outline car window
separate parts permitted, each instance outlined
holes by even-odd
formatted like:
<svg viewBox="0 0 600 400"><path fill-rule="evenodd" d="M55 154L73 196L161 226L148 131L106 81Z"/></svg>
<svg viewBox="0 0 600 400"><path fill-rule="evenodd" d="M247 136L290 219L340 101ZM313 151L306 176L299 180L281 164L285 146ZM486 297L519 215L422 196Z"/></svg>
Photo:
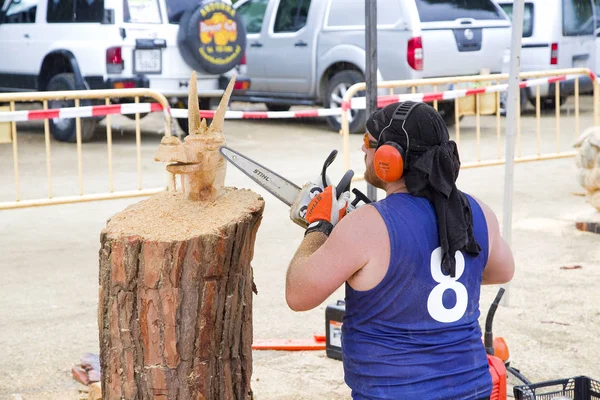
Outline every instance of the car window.
<svg viewBox="0 0 600 400"><path fill-rule="evenodd" d="M124 10L123 8L124 16L124 22L129 23L162 23L161 15L158 0L123 0Z"/></svg>
<svg viewBox="0 0 600 400"><path fill-rule="evenodd" d="M100 22L102 21L104 12L104 0L48 0L47 19L47 23L69 23Z"/></svg>
<svg viewBox="0 0 600 400"><path fill-rule="evenodd" d="M14 1L9 4L7 8L3 19L3 23L35 23L35 19L37 8L38 0L22 0L20 1Z"/></svg>
<svg viewBox="0 0 600 400"><path fill-rule="evenodd" d="M237 11L240 15L244 23L246 30L248 34L256 33L260 33L262 26L266 9L268 4L268 0L249 0L237 8Z"/></svg>
<svg viewBox="0 0 600 400"><path fill-rule="evenodd" d="M190 0L167 0L166 3L169 23L178 24L180 20L182 15L190 6Z"/></svg>
<svg viewBox="0 0 600 400"><path fill-rule="evenodd" d="M591 0L563 0L563 36L571 36L592 35L594 31L594 27L593 6Z"/></svg>
<svg viewBox="0 0 600 400"><path fill-rule="evenodd" d="M417 7L421 22L453 21L462 18L472 18L478 20L499 20L505 18L500 11L491 0L416 0Z"/></svg>
<svg viewBox="0 0 600 400"><path fill-rule="evenodd" d="M274 27L274 33L295 32L303 28L306 24L311 0L281 0L278 7Z"/></svg>
<svg viewBox="0 0 600 400"><path fill-rule="evenodd" d="M365 26L365 4L364 0L332 0L327 22L327 27L354 26ZM401 17L401 13L400 0L379 0L377 7L377 21L378 25L395 25Z"/></svg>
<svg viewBox="0 0 600 400"><path fill-rule="evenodd" d="M77 0L76 4L75 13L75 22L102 22L104 14L104 0Z"/></svg>
<svg viewBox="0 0 600 400"><path fill-rule="evenodd" d="M533 36L533 25L534 5L531 3L525 3L524 7L523 24L523 33L522 37L526 38ZM501 7L509 17L512 21L513 4L500 4Z"/></svg>

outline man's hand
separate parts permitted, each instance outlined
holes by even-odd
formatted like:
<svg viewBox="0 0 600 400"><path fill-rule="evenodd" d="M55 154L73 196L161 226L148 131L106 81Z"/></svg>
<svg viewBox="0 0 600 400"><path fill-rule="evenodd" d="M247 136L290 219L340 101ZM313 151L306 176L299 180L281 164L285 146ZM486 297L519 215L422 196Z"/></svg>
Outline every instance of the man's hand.
<svg viewBox="0 0 600 400"><path fill-rule="evenodd" d="M327 186L322 193L317 194L309 203L306 214L306 220L309 224L306 233L316 231L320 231L328 235L336 224L345 216L347 212L350 195L349 191L343 192L337 199L335 186Z"/></svg>
<svg viewBox="0 0 600 400"><path fill-rule="evenodd" d="M323 180L320 174L318 178L305 184L290 209L290 219L294 222L303 227L306 228L308 224L306 221L306 213L308 205L313 198L324 190ZM328 175L326 178L327 185L331 184Z"/></svg>

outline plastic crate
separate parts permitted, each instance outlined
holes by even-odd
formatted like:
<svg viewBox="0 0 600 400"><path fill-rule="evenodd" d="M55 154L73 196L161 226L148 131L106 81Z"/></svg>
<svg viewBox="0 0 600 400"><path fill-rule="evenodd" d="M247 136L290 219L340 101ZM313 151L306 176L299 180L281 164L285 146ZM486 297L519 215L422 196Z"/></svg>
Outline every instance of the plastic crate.
<svg viewBox="0 0 600 400"><path fill-rule="evenodd" d="M542 382L528 385L516 386L513 389L515 400L592 400L596 399L600 400L600 382L585 376L578 376L578 377Z"/></svg>

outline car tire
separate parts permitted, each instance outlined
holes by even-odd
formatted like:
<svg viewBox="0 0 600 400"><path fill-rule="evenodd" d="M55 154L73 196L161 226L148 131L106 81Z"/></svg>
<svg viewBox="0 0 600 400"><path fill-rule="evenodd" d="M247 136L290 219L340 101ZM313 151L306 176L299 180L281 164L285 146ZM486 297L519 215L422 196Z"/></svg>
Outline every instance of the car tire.
<svg viewBox="0 0 600 400"><path fill-rule="evenodd" d="M438 103L438 112L442 117L447 127L453 127L456 123L456 107L454 101L444 101ZM459 116L459 121L462 120L463 116Z"/></svg>
<svg viewBox="0 0 600 400"><path fill-rule="evenodd" d="M529 97L527 89L521 87L520 92L520 107L521 113L526 109L527 103L533 101ZM507 103L508 95L506 91L500 93L500 113L502 116L506 116ZM535 106L535 97L532 104Z"/></svg>
<svg viewBox="0 0 600 400"><path fill-rule="evenodd" d="M552 96L544 97L540 98L540 108L543 110L554 110L556 106L554 105L556 104L555 100L555 96L554 95ZM564 97L559 97L559 106L561 106L566 103L567 99L567 98L563 96ZM531 101L534 107L535 107L535 103L536 101L535 96Z"/></svg>
<svg viewBox="0 0 600 400"><path fill-rule="evenodd" d="M54 139L64 142L76 142L77 138L76 131L76 118L64 119L55 118L49 120L50 133ZM49 81L46 87L46 91L68 91L76 89L74 74L70 73L62 73L53 76ZM94 135L98 120L91 118L81 118L81 138L82 142L90 141ZM51 100L47 103L51 109L74 107L76 103L72 100ZM79 106L87 106L91 105L90 100L82 100Z"/></svg>
<svg viewBox="0 0 600 400"><path fill-rule="evenodd" d="M323 99L324 108L336 108L341 107L341 103L343 95L350 87L357 83L364 82L364 76L360 72L353 70L346 70L335 74L327 84ZM365 133L366 110L351 110L351 117L349 127L350 133ZM327 118L328 125L336 132L341 129L341 116L331 116ZM365 96L365 91L360 91L356 96Z"/></svg>
<svg viewBox="0 0 600 400"><path fill-rule="evenodd" d="M221 75L236 67L242 60L246 47L246 29L241 16L230 6L222 8L209 6L211 2L191 2L195 4L185 11L180 18L177 42L180 54L188 66L197 71L203 71L209 74ZM215 18L222 18L224 15L230 24L222 23L220 31L207 33L206 38L200 28L202 24L215 25ZM232 31L227 31L227 26L231 27L235 22L235 36L231 35ZM225 49L216 52L215 47Z"/></svg>
<svg viewBox="0 0 600 400"><path fill-rule="evenodd" d="M284 104L271 104L267 103L266 106L269 112L270 111L279 112L290 111L288 110L292 107L290 105Z"/></svg>
<svg viewBox="0 0 600 400"><path fill-rule="evenodd" d="M189 122L187 118L177 118L176 120L178 125L182 131L181 137L183 138L189 134ZM199 105L200 109L206 110L210 110L210 99L206 98L199 98ZM172 107L176 108L187 109L188 107L188 102L187 98L182 98ZM212 119L209 118L206 118L207 125L211 125Z"/></svg>

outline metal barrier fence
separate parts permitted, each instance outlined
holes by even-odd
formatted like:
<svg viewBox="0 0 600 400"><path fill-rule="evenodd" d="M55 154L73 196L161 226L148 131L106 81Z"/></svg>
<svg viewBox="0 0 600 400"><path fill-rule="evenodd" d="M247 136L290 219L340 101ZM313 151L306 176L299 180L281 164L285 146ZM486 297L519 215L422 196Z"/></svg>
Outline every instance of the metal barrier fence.
<svg viewBox="0 0 600 400"><path fill-rule="evenodd" d="M469 115L475 115L476 161L461 164L462 169L505 164L501 143L502 136L501 129L500 92L506 89L506 84L500 83L508 80L508 74L480 75L399 81L378 82L377 87L381 89L390 89L390 96L378 96L378 106L411 99L433 103L433 107L438 109L438 101L468 96L475 96L475 111ZM521 145L521 111L519 107L519 128L517 134L517 156L514 161L518 163L533 161L570 157L575 155L575 151L564 151L561 146L561 95L559 81L574 79L574 102L575 124L573 141L577 138L580 132L580 75L590 77L593 84L593 125L600 125L600 100L597 80L593 72L585 68L566 69L547 71L525 72L520 74L521 86L535 88L536 150L534 154L522 156ZM540 95L540 82L525 81L533 78L548 78L545 83L554 83L555 121L555 151L547 153L542 151L541 106ZM495 114L497 151L496 157L485 159L481 158L481 119L482 97L491 95L495 97ZM345 169L351 169L349 141L350 132L349 109L354 109L357 103L352 101L356 94L367 89L365 82L354 85L348 89L343 98L342 107L344 111L341 116L342 135ZM419 88L433 87L433 91L437 92L437 87L444 85L460 85L469 84L481 86L477 89L455 90L430 94L417 93ZM460 101L454 100L454 138L460 149L461 137L461 118ZM396 88L410 89L411 93L400 95L393 95ZM487 92L484 85L497 85L491 91ZM356 175L354 181L363 180L363 176ZM442 97L442 93L450 95Z"/></svg>
<svg viewBox="0 0 600 400"><path fill-rule="evenodd" d="M147 89L113 89L111 90L95 90L17 93L0 93L0 103L9 103L11 118L9 135L12 148L15 189L15 201L0 202L0 210L91 201L146 196L163 191L173 184L172 179L166 179L165 187L143 189L142 183L141 140L140 113L155 111L162 108L164 117L164 134L168 136L172 135L172 122L169 103L163 95L155 91ZM107 193L84 193L83 182L82 130L80 116L76 116L76 143L79 195L55 197L53 193L51 153L51 141L49 125L49 118L64 117L56 110L48 110L48 100L73 100L75 104L75 109L89 111L89 116L106 116L106 125L109 187ZM46 152L46 169L48 186L46 198L30 200L22 200L20 186L18 136L16 120L43 119L44 123L45 146ZM111 114L120 114L113 109L120 106L111 103L111 99L121 99L124 98L134 98L135 103L135 127L137 166L137 190L115 191L113 171ZM15 114L22 113L16 110L16 103L42 102L42 111L21 111L25 117L27 113L29 117L15 118ZM105 106L79 107L82 99L89 100L104 100ZM161 106L155 108L150 104L140 104L140 98L151 98ZM68 112L63 116L69 118Z"/></svg>
<svg viewBox="0 0 600 400"><path fill-rule="evenodd" d="M10 120L10 135L12 146L16 201L0 202L0 210L58 204L146 196L175 187L174 179L168 173L166 187L143 189L142 184L141 139L140 114L162 110L164 117L164 133L169 137L172 133L172 117L185 118L188 110L171 110L167 100L162 94L148 89L118 89L106 90L20 93L16 94L0 94L0 103L9 103L9 112L0 112L0 123ZM500 92L506 90L507 74L496 74L403 81L378 82L378 88L390 88L390 95L377 98L379 107L397 101L411 100L431 102L437 110L439 101L454 100L454 139L460 147L461 143L461 99L473 100L473 111L465 114L475 116L476 162L462 162L461 169L503 164L501 138ZM575 139L580 133L580 109L579 76L590 76L593 82L593 125L600 125L600 93L595 75L586 68L559 70L521 73L521 87L535 88L536 142L535 154L523 156L521 152L521 130L517 132L517 157L514 162L522 162L569 157L574 156L575 151L563 151L561 147L561 135L560 82L570 79L574 80ZM48 189L46 198L22 201L20 187L18 139L16 121L37 120L44 120ZM57 197L53 194L50 132L48 118L76 118L76 141L79 195ZM106 116L108 171L108 193L84 193L83 186L81 117ZM136 155L137 159L137 190L115 191L113 176L111 114L135 114ZM250 112L228 111L225 118L247 118L252 119L322 117L334 115L341 115L345 169L350 169L348 109L365 109L366 98L353 98L356 93L365 90L365 83L358 83L349 88L344 97L341 109L325 109L288 112ZM555 152L542 152L540 88L542 83L555 83ZM493 96L497 150L494 158L482 159L482 112L489 104L489 95ZM15 104L22 102L42 102L44 109L32 111L16 111ZM53 110L48 109L48 100L74 100L75 107ZM478 84L478 88L437 91L439 85ZM104 100L105 105L81 107L79 102L84 99ZM135 104L111 104L111 99L134 98ZM411 93L396 95L392 94L395 88L410 88ZM214 111L205 110L200 112L201 116L211 118ZM151 98L158 103L140 103L140 98ZM422 88L434 88L432 93L417 93ZM354 181L364 177L356 175ZM483 113L490 115L489 110Z"/></svg>

